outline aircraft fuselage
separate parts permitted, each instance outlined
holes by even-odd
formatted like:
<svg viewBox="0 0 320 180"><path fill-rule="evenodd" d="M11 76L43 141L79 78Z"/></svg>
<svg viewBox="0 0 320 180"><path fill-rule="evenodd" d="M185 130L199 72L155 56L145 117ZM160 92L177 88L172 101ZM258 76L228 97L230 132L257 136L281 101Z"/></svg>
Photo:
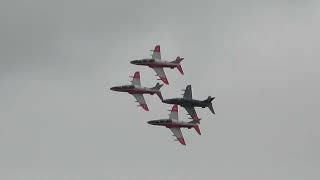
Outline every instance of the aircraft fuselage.
<svg viewBox="0 0 320 180"><path fill-rule="evenodd" d="M189 129L195 126L195 124L190 123L186 122L173 119L158 119L160 120L156 120L148 121L148 124L160 126L164 126L168 128L189 128Z"/></svg>
<svg viewBox="0 0 320 180"><path fill-rule="evenodd" d="M183 107L203 107L203 108L207 106L207 104L205 102L197 100L192 99L180 98L171 98L173 99L168 99L161 101L167 104L175 104L179 105Z"/></svg>
<svg viewBox="0 0 320 180"><path fill-rule="evenodd" d="M159 92L159 90L145 87L140 87L132 85L122 85L124 86L119 86L111 87L110 89L114 91L123 92L128 92L130 94L150 94L152 95Z"/></svg>
<svg viewBox="0 0 320 180"><path fill-rule="evenodd" d="M177 64L167 61L162 60L148 59L142 59L138 60L134 60L130 62L131 64L138 65L148 66L152 68L158 67L162 67L162 68L166 67L169 68L173 68L177 67Z"/></svg>

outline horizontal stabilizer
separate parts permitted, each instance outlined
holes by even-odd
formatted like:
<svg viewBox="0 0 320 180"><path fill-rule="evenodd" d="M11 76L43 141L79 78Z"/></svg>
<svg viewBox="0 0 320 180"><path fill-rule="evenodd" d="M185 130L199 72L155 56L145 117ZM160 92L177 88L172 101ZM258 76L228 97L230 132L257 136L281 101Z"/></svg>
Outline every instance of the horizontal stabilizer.
<svg viewBox="0 0 320 180"><path fill-rule="evenodd" d="M177 139L182 145L186 145L184 138L177 138Z"/></svg>
<svg viewBox="0 0 320 180"><path fill-rule="evenodd" d="M180 58L179 56L176 58L177 59L171 62L172 63L176 64L176 66L179 71L183 76L184 73L182 67L180 63L184 58Z"/></svg>
<svg viewBox="0 0 320 180"><path fill-rule="evenodd" d="M198 124L194 126L194 128L199 135L201 135L201 132L199 127Z"/></svg>
<svg viewBox="0 0 320 180"><path fill-rule="evenodd" d="M209 108L212 113L215 114L215 112L212 105L212 101L216 98L214 97L209 96L206 100L205 100L201 102L205 103L205 106Z"/></svg>
<svg viewBox="0 0 320 180"><path fill-rule="evenodd" d="M176 59L177 60L175 60L170 63L180 64L181 61L185 59L178 56Z"/></svg>
<svg viewBox="0 0 320 180"><path fill-rule="evenodd" d="M215 114L215 112L213 108L212 103L210 103L210 105L208 107L213 114Z"/></svg>

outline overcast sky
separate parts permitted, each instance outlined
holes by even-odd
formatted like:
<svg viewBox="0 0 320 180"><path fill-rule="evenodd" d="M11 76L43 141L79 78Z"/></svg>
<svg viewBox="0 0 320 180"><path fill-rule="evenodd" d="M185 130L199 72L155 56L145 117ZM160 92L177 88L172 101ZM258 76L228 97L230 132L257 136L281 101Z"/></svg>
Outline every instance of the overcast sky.
<svg viewBox="0 0 320 180"><path fill-rule="evenodd" d="M103 179L120 180L162 179L175 180L211 179L228 180L318 180L320 176L320 118L319 114L320 100L320 62L320 1L248 1L229 0L217 1L159 1L57 0L53 1L39 0L21 1L1 0L0 8L0 180L99 180ZM208 109L196 109L201 120L202 135L198 136L194 130L182 129L187 145L182 147L167 128L148 125L147 120L165 118L172 106L161 103L157 96L145 95L150 111L146 112L136 106L134 98L128 94L109 91L110 86L127 84L135 71L140 70L142 85L152 88L156 83L155 72L151 69L130 64L130 60L149 57L149 50L160 43L163 59L174 60L178 55L186 58L182 63L185 75L181 75L177 70L165 69L170 85L162 88L164 98L179 97L186 85L192 84L194 98L202 100L210 96L216 96L214 103L216 115L212 115ZM179 108L180 120L187 120L186 110Z"/></svg>

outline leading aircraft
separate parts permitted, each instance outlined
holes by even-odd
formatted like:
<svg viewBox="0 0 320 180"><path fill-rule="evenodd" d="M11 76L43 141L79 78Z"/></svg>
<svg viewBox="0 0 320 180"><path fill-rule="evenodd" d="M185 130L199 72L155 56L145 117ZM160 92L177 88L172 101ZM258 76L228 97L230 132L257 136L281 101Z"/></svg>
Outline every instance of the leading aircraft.
<svg viewBox="0 0 320 180"><path fill-rule="evenodd" d="M205 100L202 101L198 100L192 99L192 92L191 85L187 85L186 89L184 91L183 98L176 98L168 99L161 101L167 104L177 104L185 108L186 110L193 120L197 121L201 120L199 119L194 107L201 107L203 108L208 107L213 114L215 114L215 112L212 105L212 100L216 99L215 98L210 96Z"/></svg>
<svg viewBox="0 0 320 180"><path fill-rule="evenodd" d="M131 85L127 85L111 87L110 90L122 92L127 92L135 97L136 101L140 104L137 106L141 106L145 111L149 111L149 109L144 98L143 94L148 94L152 95L157 94L160 99L163 100L163 98L160 89L163 85L164 84L161 84L157 83L155 87L150 88L144 87L141 86L140 78L140 74L138 71L134 73L134 76L129 76L133 78L132 82L131 80Z"/></svg>
<svg viewBox="0 0 320 180"><path fill-rule="evenodd" d="M130 62L131 64L138 65L148 66L154 70L159 77L164 83L168 85L169 83L166 76L163 68L170 68L172 69L177 68L182 75L184 74L183 70L180 63L184 58L177 57L176 60L170 62L161 59L160 45L156 45L154 49L155 50L151 50L153 53L151 58L144 59L134 60Z"/></svg>
<svg viewBox="0 0 320 180"><path fill-rule="evenodd" d="M164 126L170 129L175 137L177 138L176 140L180 142L182 145L186 145L183 135L181 131L181 128L187 128L189 129L194 128L199 135L201 135L200 129L198 123L199 125L199 121L193 121L195 120L188 122L180 121L178 115L178 105L173 105L171 112L168 119L163 119L148 121L148 124L160 126Z"/></svg>

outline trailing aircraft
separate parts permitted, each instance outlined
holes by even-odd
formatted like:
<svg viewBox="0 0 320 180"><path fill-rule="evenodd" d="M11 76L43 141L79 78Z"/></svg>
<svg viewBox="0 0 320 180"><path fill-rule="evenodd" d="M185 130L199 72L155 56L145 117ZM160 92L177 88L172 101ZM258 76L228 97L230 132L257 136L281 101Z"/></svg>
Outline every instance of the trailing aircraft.
<svg viewBox="0 0 320 180"><path fill-rule="evenodd" d="M178 115L178 105L174 104L172 108L170 115L169 113L169 118L156 120L148 121L148 124L160 126L164 126L170 129L175 137L177 138L176 140L180 142L182 145L186 145L183 135L181 131L181 128L187 128L189 129L194 128L199 135L201 135L200 129L199 126L199 121L195 121L195 120L188 122L180 121Z"/></svg>
<svg viewBox="0 0 320 180"><path fill-rule="evenodd" d="M184 107L193 120L197 121L201 120L199 119L194 107L201 107L203 108L208 107L213 114L215 114L215 112L212 105L212 101L216 98L210 96L205 100L202 101L193 99L192 96L192 92L191 85L188 85L184 91L183 98L175 98L162 100L163 103L170 104L176 104L181 106Z"/></svg>

